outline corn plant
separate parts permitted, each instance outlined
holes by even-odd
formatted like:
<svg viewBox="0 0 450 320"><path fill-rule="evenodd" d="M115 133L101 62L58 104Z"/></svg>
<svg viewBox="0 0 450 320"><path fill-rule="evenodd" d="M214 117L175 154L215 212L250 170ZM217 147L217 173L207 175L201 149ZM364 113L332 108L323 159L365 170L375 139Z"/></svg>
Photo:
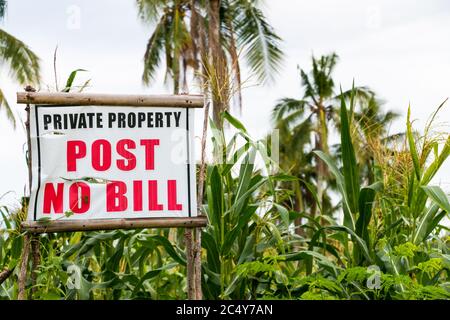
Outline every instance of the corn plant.
<svg viewBox="0 0 450 320"><path fill-rule="evenodd" d="M206 191L207 202L204 209L209 219L209 225L203 233L202 238L202 245L206 252L206 258L202 268L204 273L203 284L204 293L207 298L234 298L251 297L252 294L247 285L252 281L239 272L240 266L248 262L253 261L270 249L283 250L283 241L276 221L279 215L274 208L278 194L273 188L274 182L272 175L263 175L255 166L256 155L262 156L268 166L274 165L269 158L266 146L260 141L253 141L249 136L244 126L225 111L224 118L238 131L231 137L230 142L226 143L224 132L216 129L215 124L211 122L214 152L216 159L215 163L208 167L208 177ZM238 143L238 137L244 140L242 147Z"/></svg>
<svg viewBox="0 0 450 320"><path fill-rule="evenodd" d="M419 290L414 286L433 286L444 279L448 280L448 245L438 237L439 223L450 211L449 199L438 186L428 186L429 183L449 154L450 141L447 137L441 151L438 150L438 141L424 138L421 145L414 138L408 111L407 130L408 151L402 151L413 170L406 175L387 176L393 171L383 172L380 165L375 176L379 179L374 184L364 187L360 187L359 168L354 152L351 134L351 119L348 114L346 103L342 99L340 113L341 127L342 169L327 155L319 151L315 151L327 164L336 179L341 196L341 202L344 219L343 225L333 225L320 227L310 241L310 249L319 249L334 255L340 250L343 254L340 260L346 262L329 274L333 278L341 280L348 267L352 268L375 265L392 277L398 298L415 297L410 291ZM331 247L325 238L340 239L339 247ZM449 297L442 288L435 294L440 297ZM368 296L361 287L352 283L364 297ZM390 191L394 187L398 189L404 188L404 193ZM391 163L389 167L393 170L401 170L405 168L393 168ZM432 152L434 156L433 162L428 161ZM417 150L417 145L421 146L421 154ZM392 215L398 215L398 219L392 219ZM412 273L415 280L410 284ZM428 125L425 134L429 133Z"/></svg>
<svg viewBox="0 0 450 320"><path fill-rule="evenodd" d="M20 221L22 221L24 216L24 210L22 209L14 210L6 206L1 206L0 209L0 299L14 299L17 294L17 278L20 260L23 244L23 234L20 229Z"/></svg>

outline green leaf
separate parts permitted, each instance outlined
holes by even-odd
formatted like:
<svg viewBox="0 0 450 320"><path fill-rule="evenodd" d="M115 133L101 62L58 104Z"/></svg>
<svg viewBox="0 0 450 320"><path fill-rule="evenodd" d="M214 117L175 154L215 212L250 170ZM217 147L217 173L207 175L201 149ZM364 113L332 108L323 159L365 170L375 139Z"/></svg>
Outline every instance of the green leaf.
<svg viewBox="0 0 450 320"><path fill-rule="evenodd" d="M23 241L23 237L17 236L13 239L11 247L11 258L14 259L19 259L22 253Z"/></svg>
<svg viewBox="0 0 450 320"><path fill-rule="evenodd" d="M421 179L421 171L418 153L416 148L415 141L412 130L412 127L410 119L410 112L411 114L410 106L408 106L407 121L407 138L409 146L411 156L413 161L414 169L416 176L417 180L420 181Z"/></svg>
<svg viewBox="0 0 450 320"><path fill-rule="evenodd" d="M341 102L340 121L341 119L341 145L342 151L343 173L345 184L345 190L346 192L350 210L352 214L356 214L358 210L359 191L360 187L359 172L358 164L357 164L350 131L350 126L345 101L342 97Z"/></svg>
<svg viewBox="0 0 450 320"><path fill-rule="evenodd" d="M433 203L429 208L424 210L425 212L422 214L418 224L416 230L414 230L414 236L412 240L413 244L418 244L424 240L428 235L426 232L429 228L430 223L432 222L435 216L438 212L439 211L439 207L437 204Z"/></svg>
<svg viewBox="0 0 450 320"><path fill-rule="evenodd" d="M253 257L253 252L255 247L256 239L256 234L252 232L247 238L243 249L239 257L237 264L240 264L247 261L251 261Z"/></svg>
<svg viewBox="0 0 450 320"><path fill-rule="evenodd" d="M286 228L288 228L290 223L289 216L289 211L284 207L278 204L274 203L275 208L276 208L280 215L281 219L283 222Z"/></svg>
<svg viewBox="0 0 450 320"><path fill-rule="evenodd" d="M438 171L447 158L449 157L450 153L450 135L449 135L443 147L441 152L437 158L433 161L423 175L421 183L426 186L432 179Z"/></svg>
<svg viewBox="0 0 450 320"><path fill-rule="evenodd" d="M418 244L425 240L428 236L434 229L439 222L445 217L445 213L450 213L450 204L447 197L440 187L436 186L422 186L421 188L425 191L426 195L433 201L433 204L421 214L416 230L415 229L412 241L414 244ZM438 215L439 208L444 211Z"/></svg>
<svg viewBox="0 0 450 320"><path fill-rule="evenodd" d="M171 269L177 266L177 264L175 263L169 263L171 264L167 264L159 268L152 270L151 270L148 272L142 277L141 278L139 282L134 289L132 294L135 296L139 290L142 286L144 282L155 277L159 275L162 271Z"/></svg>
<svg viewBox="0 0 450 320"><path fill-rule="evenodd" d="M184 266L186 265L186 259L177 253L174 247L167 238L162 236L156 235L149 237L156 241L163 246L166 251L175 261Z"/></svg>
<svg viewBox="0 0 450 320"><path fill-rule="evenodd" d="M78 72L85 72L88 70L82 69L77 69L73 71L72 71L68 78L66 82L65 88L61 91L64 92L69 92L71 89L76 76Z"/></svg>
<svg viewBox="0 0 450 320"><path fill-rule="evenodd" d="M342 174L339 170L330 156L318 150L313 152L318 155L326 164L335 177L338 188L343 198L342 203L344 215L344 224L348 227L353 230L355 229L355 222L350 207L347 194L345 187L345 183L344 178Z"/></svg>
<svg viewBox="0 0 450 320"><path fill-rule="evenodd" d="M2 220L3 218L2 222L5 223L6 229L12 229L11 223L9 217L7 217L3 209L5 208L0 208L0 213L2 216ZM0 225L1 227L1 222ZM6 212L6 209L5 210Z"/></svg>
<svg viewBox="0 0 450 320"><path fill-rule="evenodd" d="M330 271L336 275L337 275L337 269L341 269L340 268L331 262L328 258L321 254L317 252L309 250L305 250L296 253L292 253L284 255L286 261L291 261L306 260L312 258L316 258L319 264L325 267Z"/></svg>
<svg viewBox="0 0 450 320"><path fill-rule="evenodd" d="M359 197L359 215L358 219L356 223L356 234L362 238L367 242L365 243L370 243L369 238L368 230L367 230L372 214L372 208L376 193L376 192L381 190L382 186L382 182L377 182L369 186L361 189Z"/></svg>
<svg viewBox="0 0 450 320"><path fill-rule="evenodd" d="M243 133L247 134L247 131L244 125L237 119L231 115L228 111L224 111L223 113L223 117L233 126L237 129L243 132Z"/></svg>
<svg viewBox="0 0 450 320"><path fill-rule="evenodd" d="M254 166L256 151L254 148L251 148L248 154L247 154L240 167L238 186L237 185L235 205L233 207L233 216L240 213L243 207L245 202L250 195L250 193L248 193L250 184Z"/></svg>
<svg viewBox="0 0 450 320"><path fill-rule="evenodd" d="M360 237L352 230L347 227L343 226L336 225L332 226L326 226L321 229L326 229L340 231L345 232L352 236L353 241L359 246L359 248L369 262L370 263L374 262L373 261L366 242Z"/></svg>
<svg viewBox="0 0 450 320"><path fill-rule="evenodd" d="M220 260L219 256L218 245L212 235L208 232L203 232L202 235L202 247L206 249L207 255L207 260L208 266L213 272L218 273L220 272Z"/></svg>
<svg viewBox="0 0 450 320"><path fill-rule="evenodd" d="M447 211L445 212L450 213L450 203L447 196L441 188L437 186L422 186L421 188L423 189L428 196L429 197L437 204L438 204L441 209Z"/></svg>
<svg viewBox="0 0 450 320"><path fill-rule="evenodd" d="M222 186L221 176L219 172L218 166L214 166L210 175L209 183L207 187L208 211L209 215L212 225L217 226L216 232L219 234L221 233L221 219L223 212L223 200L224 195L223 191Z"/></svg>
<svg viewBox="0 0 450 320"><path fill-rule="evenodd" d="M267 182L267 178L263 178L262 176L256 176L252 179L252 183L246 191L241 196L237 198L230 208L230 211L233 212L239 213L240 212L239 208L242 208L245 203L253 192L254 192L264 184Z"/></svg>
<svg viewBox="0 0 450 320"><path fill-rule="evenodd" d="M247 226L258 207L256 206L249 206L239 215L239 219L237 225L228 233L225 236L224 244L222 246L222 255L226 256L229 252L233 244L235 243L238 236L242 231Z"/></svg>
<svg viewBox="0 0 450 320"><path fill-rule="evenodd" d="M286 182L290 182L299 180L299 178L294 176L283 173L279 173L277 174L272 176L271 178L276 181Z"/></svg>

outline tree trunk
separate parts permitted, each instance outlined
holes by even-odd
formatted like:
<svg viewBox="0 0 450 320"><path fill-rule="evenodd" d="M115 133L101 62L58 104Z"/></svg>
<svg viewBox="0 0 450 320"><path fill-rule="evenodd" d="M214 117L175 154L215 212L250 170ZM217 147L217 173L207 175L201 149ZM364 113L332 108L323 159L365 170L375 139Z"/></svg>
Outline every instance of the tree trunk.
<svg viewBox="0 0 450 320"><path fill-rule="evenodd" d="M30 236L29 234L25 234L24 239L24 243L20 265L20 270L18 280L18 300L26 300L26 291L27 271L30 248Z"/></svg>
<svg viewBox="0 0 450 320"><path fill-rule="evenodd" d="M37 269L40 263L41 258L40 253L40 242L39 235L35 234L34 233L31 237L31 241L32 263L32 271L31 275L32 281L32 289L30 294L30 298L32 298L33 294L37 291L37 287L35 286L37 282L37 275L38 277Z"/></svg>
<svg viewBox="0 0 450 320"><path fill-rule="evenodd" d="M210 64L209 77L213 106L213 120L218 128L222 128L222 122L220 117L221 113L227 109L228 90L226 80L226 61L221 47L220 40L220 0L210 0L208 8L209 26L209 46Z"/></svg>
<svg viewBox="0 0 450 320"><path fill-rule="evenodd" d="M318 112L318 125L316 133L316 150L319 150L329 155L328 142L328 129L327 125L325 109L321 103L317 106ZM317 198L320 205L323 209L323 200L325 185L325 181L328 173L326 165L323 160L316 156L317 187ZM312 213L314 217L318 212L318 206L314 206L316 207Z"/></svg>

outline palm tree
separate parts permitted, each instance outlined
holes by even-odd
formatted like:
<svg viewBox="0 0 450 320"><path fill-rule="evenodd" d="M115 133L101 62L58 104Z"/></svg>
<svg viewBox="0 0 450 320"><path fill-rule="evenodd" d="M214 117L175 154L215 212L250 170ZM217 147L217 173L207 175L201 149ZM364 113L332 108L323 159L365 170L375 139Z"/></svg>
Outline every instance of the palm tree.
<svg viewBox="0 0 450 320"><path fill-rule="evenodd" d="M40 74L39 59L25 44L1 28L0 29L0 62L8 67L11 78L22 85L27 84L33 85L38 83L40 79ZM2 90L0 88L0 107L5 109L7 117L13 126L16 127L16 120L13 112ZM0 22L5 17L7 3L6 0L0 0Z"/></svg>
<svg viewBox="0 0 450 320"><path fill-rule="evenodd" d="M276 123L284 123L294 130L306 121L311 122L311 130L309 134L304 132L312 141L313 149L321 151L330 154L328 138L330 125L332 123L337 124L335 120L338 118L335 113L339 106L341 97L350 98L352 90L336 93L335 85L332 75L338 59L337 54L333 53L332 54L323 56L318 59L312 56L312 70L308 73L300 68L300 74L304 91L302 99L290 98L284 98L280 100L273 110L273 118ZM315 159L315 183L317 186L317 196L319 203L324 204L325 183L328 177L328 172L325 163L317 157ZM353 92L356 99L360 102L368 102L374 93L366 87L356 87ZM316 214L318 207L312 208L312 217Z"/></svg>
<svg viewBox="0 0 450 320"><path fill-rule="evenodd" d="M166 74L173 82L174 93L179 93L181 87L185 90L187 86L187 71L191 69L206 89L211 93L213 105L213 117L217 125L221 127L220 114L229 107L229 98L234 94L230 88L232 81L236 87L237 105L241 109L241 72L240 53L242 52L248 66L259 82L264 83L271 81L279 70L283 55L279 45L281 40L276 34L259 7L257 0L212 0L208 1L194 0L137 0L139 14L142 20L157 24L148 42L144 58L143 82L148 85L153 78L163 56L165 56Z"/></svg>

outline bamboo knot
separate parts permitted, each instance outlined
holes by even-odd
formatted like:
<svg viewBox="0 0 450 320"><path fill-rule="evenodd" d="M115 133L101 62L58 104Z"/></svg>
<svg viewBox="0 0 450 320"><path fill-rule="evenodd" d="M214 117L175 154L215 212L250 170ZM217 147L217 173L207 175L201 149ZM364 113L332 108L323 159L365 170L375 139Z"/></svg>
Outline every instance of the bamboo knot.
<svg viewBox="0 0 450 320"><path fill-rule="evenodd" d="M36 92L36 89L30 85L28 85L23 89L27 92Z"/></svg>

